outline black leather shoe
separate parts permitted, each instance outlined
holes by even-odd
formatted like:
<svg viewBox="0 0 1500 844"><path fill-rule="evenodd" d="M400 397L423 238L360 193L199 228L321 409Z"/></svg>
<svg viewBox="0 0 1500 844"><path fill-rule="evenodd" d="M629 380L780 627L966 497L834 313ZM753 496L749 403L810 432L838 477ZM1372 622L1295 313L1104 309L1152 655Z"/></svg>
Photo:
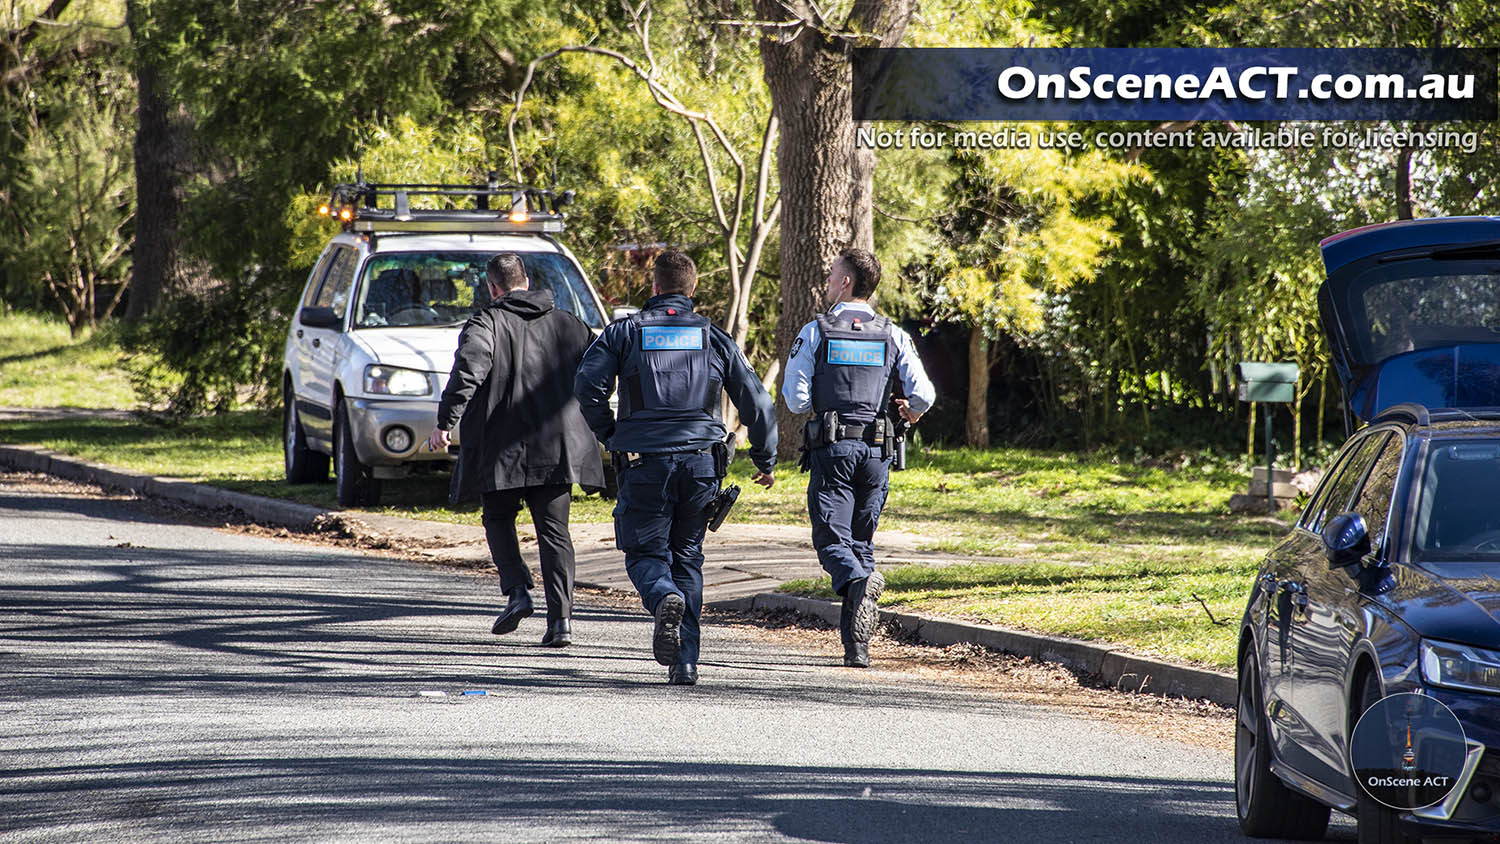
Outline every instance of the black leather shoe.
<svg viewBox="0 0 1500 844"><path fill-rule="evenodd" d="M521 620L533 614L533 603L528 589L518 588L510 591L508 604L502 612L496 619L492 627L492 634L500 635L512 632L517 628Z"/></svg>
<svg viewBox="0 0 1500 844"><path fill-rule="evenodd" d="M659 664L671 666L677 662L681 647L680 634L680 623L685 611L685 600L681 595L673 593L662 598L658 605L655 616L655 625L652 644L654 657Z"/></svg>
<svg viewBox="0 0 1500 844"><path fill-rule="evenodd" d="M689 663L675 663L668 668L668 683L674 685L695 685L697 681L697 668L695 664Z"/></svg>
<svg viewBox="0 0 1500 844"><path fill-rule="evenodd" d="M572 644L570 620L566 619L548 621L547 631L541 642L541 646L556 647L564 647Z"/></svg>
<svg viewBox="0 0 1500 844"><path fill-rule="evenodd" d="M869 668L870 662L868 644L861 642L854 642L844 644L844 665L848 667Z"/></svg>

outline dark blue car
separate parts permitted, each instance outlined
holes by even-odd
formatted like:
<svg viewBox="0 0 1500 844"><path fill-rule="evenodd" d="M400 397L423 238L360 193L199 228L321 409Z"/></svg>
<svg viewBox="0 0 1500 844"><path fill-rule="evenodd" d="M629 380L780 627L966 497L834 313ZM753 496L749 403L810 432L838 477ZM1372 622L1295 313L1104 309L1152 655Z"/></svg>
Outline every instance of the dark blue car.
<svg viewBox="0 0 1500 844"><path fill-rule="evenodd" d="M1360 842L1418 841L1423 835L1487 838L1500 832L1500 216L1405 221L1361 228L1326 239L1321 246L1328 276L1319 293L1320 313L1345 401L1347 426L1356 430L1337 456L1292 531L1268 555L1251 590L1242 622L1238 661L1240 686L1235 750L1237 803L1241 827L1251 837L1321 838L1333 808L1356 815ZM1351 735L1362 714L1385 697L1411 692L1442 703L1457 717L1463 736L1452 756L1453 783L1430 805L1395 806L1373 797L1351 758ZM1426 740L1407 720L1407 749Z"/></svg>

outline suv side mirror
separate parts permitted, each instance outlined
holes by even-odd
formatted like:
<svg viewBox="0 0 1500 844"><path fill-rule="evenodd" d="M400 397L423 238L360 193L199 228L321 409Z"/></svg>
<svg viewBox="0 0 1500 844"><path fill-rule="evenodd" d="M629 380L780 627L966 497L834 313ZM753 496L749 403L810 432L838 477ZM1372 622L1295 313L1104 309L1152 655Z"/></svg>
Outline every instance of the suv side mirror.
<svg viewBox="0 0 1500 844"><path fill-rule="evenodd" d="M612 309L611 314L611 321L617 321L628 317L640 311L639 308L624 306L617 306Z"/></svg>
<svg viewBox="0 0 1500 844"><path fill-rule="evenodd" d="M299 320L302 325L317 328L338 329L342 321L332 308L326 307L303 307L299 313Z"/></svg>
<svg viewBox="0 0 1500 844"><path fill-rule="evenodd" d="M1332 518L1325 527L1322 533L1324 548L1331 567L1343 567L1357 563L1371 551L1371 543L1365 522L1361 516L1355 513L1345 513Z"/></svg>

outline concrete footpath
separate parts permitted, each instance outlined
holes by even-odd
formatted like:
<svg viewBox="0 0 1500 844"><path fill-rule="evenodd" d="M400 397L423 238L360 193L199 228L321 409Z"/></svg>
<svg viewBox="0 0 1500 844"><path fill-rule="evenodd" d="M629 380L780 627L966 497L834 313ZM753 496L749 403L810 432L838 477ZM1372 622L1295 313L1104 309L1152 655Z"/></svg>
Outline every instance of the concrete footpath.
<svg viewBox="0 0 1500 844"><path fill-rule="evenodd" d="M490 559L482 528L359 512L340 511L221 489L214 486L127 472L32 446L0 445L0 466L114 488L208 510L237 510L253 522L308 532L334 532L373 547L387 547L436 560L488 565ZM1234 706L1237 683L1231 674L1139 656L1103 644L887 610L881 616L914 638L939 646L968 643L1062 665L1080 675L1117 689L1205 700L1224 706ZM712 607L737 610L790 611L838 624L838 603L777 593L776 588L789 580L822 577L806 526L729 524L705 540L705 602ZM580 586L631 591L609 524L574 524L572 530L577 559L577 581ZM876 562L883 567L912 563L940 565L971 561L975 558L921 550L923 538L905 531L880 531ZM523 546L536 540L523 524Z"/></svg>

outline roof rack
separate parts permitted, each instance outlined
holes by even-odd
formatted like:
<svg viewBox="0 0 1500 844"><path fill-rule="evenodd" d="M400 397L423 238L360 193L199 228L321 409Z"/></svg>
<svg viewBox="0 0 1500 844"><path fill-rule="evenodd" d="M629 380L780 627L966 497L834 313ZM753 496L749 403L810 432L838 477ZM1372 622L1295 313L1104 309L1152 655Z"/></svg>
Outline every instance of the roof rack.
<svg viewBox="0 0 1500 844"><path fill-rule="evenodd" d="M329 202L319 207L319 213L340 220L345 231L376 233L388 232L455 233L557 233L563 231L565 218L561 209L574 201L575 193L571 190L561 192L525 185L499 182L496 174L491 171L487 184L468 184L366 183L361 177L355 182L335 185ZM474 197L474 209L428 209L411 207L411 197ZM389 206L382 207L381 198L390 198ZM493 196L502 198L491 208Z"/></svg>
<svg viewBox="0 0 1500 844"><path fill-rule="evenodd" d="M1430 408L1417 403L1408 402L1393 405L1381 411L1372 422L1407 420L1419 425L1429 425L1435 422L1446 422L1468 420L1500 420L1500 407L1444 408Z"/></svg>

